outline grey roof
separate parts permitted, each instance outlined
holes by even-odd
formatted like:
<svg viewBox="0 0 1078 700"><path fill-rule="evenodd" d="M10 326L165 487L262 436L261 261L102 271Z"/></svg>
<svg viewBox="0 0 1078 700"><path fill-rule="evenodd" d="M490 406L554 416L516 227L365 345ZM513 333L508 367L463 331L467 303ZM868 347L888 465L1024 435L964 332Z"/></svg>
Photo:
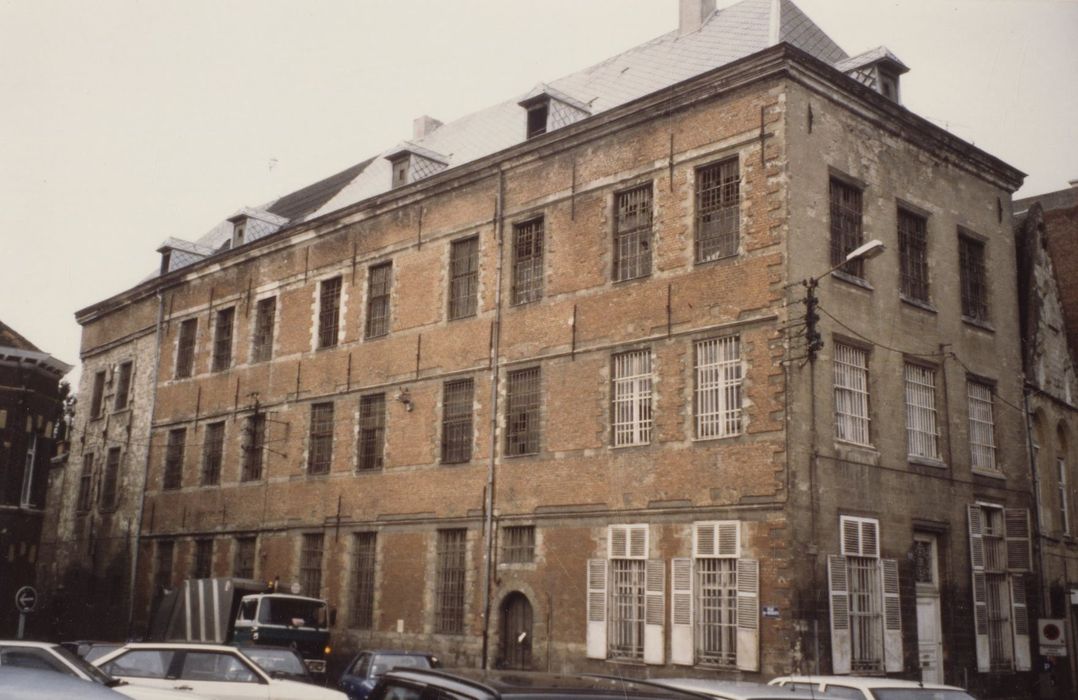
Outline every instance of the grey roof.
<svg viewBox="0 0 1078 700"><path fill-rule="evenodd" d="M1078 206L1078 183L1065 189L1025 198L1014 200L1012 208L1016 216L1023 214L1035 203L1040 203L1045 211L1074 207Z"/></svg>
<svg viewBox="0 0 1078 700"><path fill-rule="evenodd" d="M908 72L909 68L885 46L880 46L839 62L835 64L835 67L842 72L847 72L863 66L878 62L886 62L890 63L897 68L900 74Z"/></svg>

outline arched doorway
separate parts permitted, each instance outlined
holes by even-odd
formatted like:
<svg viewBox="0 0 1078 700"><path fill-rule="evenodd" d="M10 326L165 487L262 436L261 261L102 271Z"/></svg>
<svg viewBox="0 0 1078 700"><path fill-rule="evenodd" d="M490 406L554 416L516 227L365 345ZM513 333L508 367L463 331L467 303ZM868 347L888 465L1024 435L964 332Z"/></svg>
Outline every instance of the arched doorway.
<svg viewBox="0 0 1078 700"><path fill-rule="evenodd" d="M531 669L532 659L532 640L533 616L532 607L526 596L517 590L504 597L501 607L500 664L502 668L524 670Z"/></svg>

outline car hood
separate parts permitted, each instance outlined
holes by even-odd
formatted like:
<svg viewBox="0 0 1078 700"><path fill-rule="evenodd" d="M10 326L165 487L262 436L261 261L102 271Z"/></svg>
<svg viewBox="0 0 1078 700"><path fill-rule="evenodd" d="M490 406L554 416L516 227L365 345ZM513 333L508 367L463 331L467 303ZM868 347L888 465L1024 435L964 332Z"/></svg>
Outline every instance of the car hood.
<svg viewBox="0 0 1078 700"><path fill-rule="evenodd" d="M285 699L292 700L347 700L347 696L342 692L306 683L281 679L274 679L270 685L270 696L271 700Z"/></svg>

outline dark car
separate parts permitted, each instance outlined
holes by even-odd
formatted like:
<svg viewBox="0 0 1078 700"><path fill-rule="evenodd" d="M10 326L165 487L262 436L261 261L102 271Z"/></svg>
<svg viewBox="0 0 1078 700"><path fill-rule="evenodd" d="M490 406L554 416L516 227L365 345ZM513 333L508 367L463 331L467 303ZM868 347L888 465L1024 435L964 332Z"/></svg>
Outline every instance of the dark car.
<svg viewBox="0 0 1078 700"><path fill-rule="evenodd" d="M244 645L239 647L246 656L257 664L272 677L309 683L314 683L314 679L309 672L301 655L293 649L280 647Z"/></svg>
<svg viewBox="0 0 1078 700"><path fill-rule="evenodd" d="M438 668L440 664L435 656L429 653L393 650L368 650L361 652L351 661L339 680L338 688L347 694L350 700L365 700L381 676L386 672L394 668L413 669L425 669Z"/></svg>

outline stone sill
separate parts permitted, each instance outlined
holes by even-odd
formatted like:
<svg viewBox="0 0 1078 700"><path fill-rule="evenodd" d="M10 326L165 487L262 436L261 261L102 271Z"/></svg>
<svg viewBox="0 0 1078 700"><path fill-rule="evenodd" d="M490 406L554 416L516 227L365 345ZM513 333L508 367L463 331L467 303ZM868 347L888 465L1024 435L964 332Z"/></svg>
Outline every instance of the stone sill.
<svg viewBox="0 0 1078 700"><path fill-rule="evenodd" d="M866 280L842 271L841 269L837 269L831 272L831 276L836 279L868 291L874 291L874 287Z"/></svg>
<svg viewBox="0 0 1078 700"><path fill-rule="evenodd" d="M995 328L990 322L977 319L967 316L963 314L961 318L964 323L977 329L990 333L995 333Z"/></svg>
<svg viewBox="0 0 1078 700"><path fill-rule="evenodd" d="M937 315L938 311L935 306L928 302L912 298L900 293L899 296L900 300L905 304L916 309Z"/></svg>

